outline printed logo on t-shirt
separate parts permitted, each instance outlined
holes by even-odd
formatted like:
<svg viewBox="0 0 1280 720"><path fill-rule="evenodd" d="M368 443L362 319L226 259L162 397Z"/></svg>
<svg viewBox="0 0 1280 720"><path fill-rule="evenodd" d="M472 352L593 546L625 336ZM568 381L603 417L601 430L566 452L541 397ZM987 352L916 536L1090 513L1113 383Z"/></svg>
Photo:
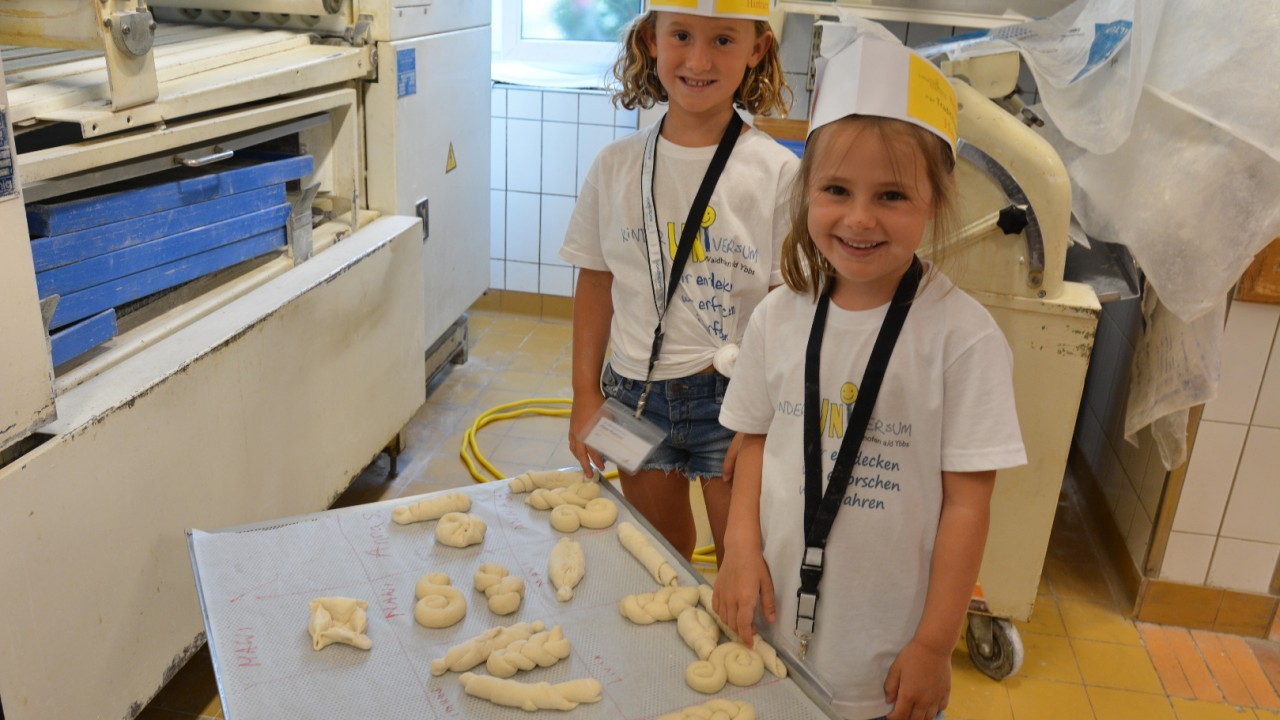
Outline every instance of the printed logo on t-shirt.
<svg viewBox="0 0 1280 720"><path fill-rule="evenodd" d="M759 248L744 244L734 238L717 234L714 227L718 216L715 206L708 204L700 222L677 296L678 301L695 308L694 315L707 334L719 343L732 342L737 335L737 320L739 309L733 295L738 277L754 277L758 274ZM668 221L665 226L665 244L668 258L674 259L684 227L684 222Z"/></svg>

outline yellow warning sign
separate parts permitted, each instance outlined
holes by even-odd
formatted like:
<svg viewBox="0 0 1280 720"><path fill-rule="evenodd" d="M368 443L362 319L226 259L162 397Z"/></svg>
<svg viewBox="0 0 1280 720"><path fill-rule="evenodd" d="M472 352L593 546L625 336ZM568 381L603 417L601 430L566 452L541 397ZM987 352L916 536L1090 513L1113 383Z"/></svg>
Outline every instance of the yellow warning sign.
<svg viewBox="0 0 1280 720"><path fill-rule="evenodd" d="M453 144L450 141L445 170L446 174L456 169L457 165Z"/></svg>

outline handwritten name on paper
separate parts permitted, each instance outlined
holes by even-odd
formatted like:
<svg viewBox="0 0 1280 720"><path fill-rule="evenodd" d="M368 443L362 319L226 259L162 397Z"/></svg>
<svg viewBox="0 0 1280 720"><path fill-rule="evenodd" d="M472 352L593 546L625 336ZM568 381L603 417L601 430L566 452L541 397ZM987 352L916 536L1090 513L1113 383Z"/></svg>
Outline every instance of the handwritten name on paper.
<svg viewBox="0 0 1280 720"><path fill-rule="evenodd" d="M363 519L373 521L369 526L369 538L371 545L364 551L366 555L379 558L387 558L391 557L389 537L387 533L387 522L385 516L380 513L369 512L362 515Z"/></svg>
<svg viewBox="0 0 1280 720"><path fill-rule="evenodd" d="M252 626L244 626L236 629L233 644L237 667L261 667L258 657L258 648L255 639Z"/></svg>

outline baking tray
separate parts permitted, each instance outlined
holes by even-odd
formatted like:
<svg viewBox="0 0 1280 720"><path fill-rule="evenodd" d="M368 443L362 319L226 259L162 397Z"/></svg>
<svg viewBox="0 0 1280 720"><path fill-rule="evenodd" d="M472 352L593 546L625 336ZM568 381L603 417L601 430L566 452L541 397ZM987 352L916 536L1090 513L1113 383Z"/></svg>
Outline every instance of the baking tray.
<svg viewBox="0 0 1280 720"><path fill-rule="evenodd" d="M472 510L489 525L484 543L460 550L436 545L433 521L400 526L390 521L390 509L441 493L402 498L209 532L188 530L188 545L224 713L229 720L277 719L282 717L389 718L524 718L528 713L465 695L455 672L433 677L428 664L449 648L496 625L542 620L548 628L559 624L572 645L571 655L554 666L517 674L517 681L554 683L590 676L602 682L603 701L571 710L571 717L640 720L719 697L751 702L761 718L770 720L839 719L803 677L776 678L767 672L758 684L744 689L729 685L711 697L686 686L683 671L697 658L678 636L674 621L637 626L619 615L618 602L626 595L658 590L657 582L618 542L615 527L573 533L585 551L587 571L569 603L558 602L547 576L547 557L561 534L550 527L548 513L524 505L525 494L511 494L506 480L454 489L472 497ZM369 602L369 652L338 644L313 652L307 628L310 599L323 596L357 597ZM446 572L468 600L468 614L453 628L430 630L413 621L414 584L426 572ZM501 562L526 581L526 597L517 613L503 617L492 614L471 583L476 567L487 561ZM681 586L702 583L702 577L651 529L608 482L605 492L619 504L619 519L638 526L677 569Z"/></svg>

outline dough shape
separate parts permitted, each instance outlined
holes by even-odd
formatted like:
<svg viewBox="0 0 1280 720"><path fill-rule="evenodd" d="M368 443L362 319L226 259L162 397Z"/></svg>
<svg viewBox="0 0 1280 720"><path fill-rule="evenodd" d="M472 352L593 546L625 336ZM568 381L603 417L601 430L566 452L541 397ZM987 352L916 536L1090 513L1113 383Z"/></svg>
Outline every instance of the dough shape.
<svg viewBox="0 0 1280 720"><path fill-rule="evenodd" d="M408 524L417 522L435 520L450 512L469 512L472 503L470 497L464 494L456 492L437 497L428 498L412 504L397 507L392 510L392 520L398 524Z"/></svg>
<svg viewBox="0 0 1280 720"><path fill-rule="evenodd" d="M559 540L551 551L548 564L549 577L556 590L556 597L561 602L566 602L572 598L573 590L582 579L585 573L585 555L581 544L565 536Z"/></svg>
<svg viewBox="0 0 1280 720"><path fill-rule="evenodd" d="M729 642L716 647L706 660L698 660L688 666L685 675L686 682L693 690L707 694L712 694L723 688L726 682L742 687L753 685L763 677L764 669L760 656L745 646L735 642Z"/></svg>
<svg viewBox="0 0 1280 720"><path fill-rule="evenodd" d="M365 600L341 597L321 597L310 601L310 615L308 629L313 641L313 649L318 651L334 643L342 643L364 650L369 650L372 645L371 640L364 634L368 624L367 610L368 604Z"/></svg>
<svg viewBox="0 0 1280 720"><path fill-rule="evenodd" d="M486 666L489 673L495 677L510 678L520 671L530 670L536 667L549 667L570 654L570 644L563 634L562 628L558 625L549 630L537 633L526 640L518 640L506 647L494 650L487 659Z"/></svg>
<svg viewBox="0 0 1280 720"><path fill-rule="evenodd" d="M668 621L675 620L686 610L697 606L699 595L695 587L664 587L654 593L644 593L626 596L618 603L621 615L636 624L649 624L659 621Z"/></svg>
<svg viewBox="0 0 1280 720"><path fill-rule="evenodd" d="M734 701L717 698L700 705L690 706L676 712L659 716L656 720L755 720L756 714L754 707L748 703L740 701Z"/></svg>
<svg viewBox="0 0 1280 720"><path fill-rule="evenodd" d="M461 548L482 542L486 531L486 524L477 516L469 513L451 512L442 516L436 527L435 535L438 543L452 547Z"/></svg>
<svg viewBox="0 0 1280 720"><path fill-rule="evenodd" d="M617 520L617 507L614 502L606 498L596 498L589 501L584 508L567 503L554 508L551 513L550 524L557 531L567 533L575 532L581 527L586 527L590 529L601 529L609 527Z"/></svg>
<svg viewBox="0 0 1280 720"><path fill-rule="evenodd" d="M529 492L537 488L550 488L565 487L572 484L584 482L584 475L580 470L562 470L528 471L513 478L509 484L509 493L520 493Z"/></svg>
<svg viewBox="0 0 1280 720"><path fill-rule="evenodd" d="M636 559L640 561L660 585L667 586L678 586L678 576L675 570L665 558L652 544L639 529L629 522L624 522L618 524L618 537L622 544Z"/></svg>
<svg viewBox="0 0 1280 720"><path fill-rule="evenodd" d="M484 662L494 650L506 647L519 640L526 640L534 634L546 629L541 620L530 623L520 623L507 627L494 627L479 635L449 649L443 658L432 660L430 664L431 674L438 676L450 671L466 671Z"/></svg>
<svg viewBox="0 0 1280 720"><path fill-rule="evenodd" d="M711 614L698 607L690 607L680 614L677 621L677 629L680 636L689 647L693 650L700 660L707 660L719 642L721 630Z"/></svg>
<svg viewBox="0 0 1280 720"><path fill-rule="evenodd" d="M765 667L774 675L779 678L787 677L788 670L786 665L778 655L776 650L757 633L751 649L760 655ZM713 590L711 586L703 584L698 586L700 604L719 627L726 637L735 642L740 642L741 638L722 621L714 611L712 606Z"/></svg>
<svg viewBox="0 0 1280 720"><path fill-rule="evenodd" d="M592 677L554 684L544 682L533 684L481 675L468 672L459 677L467 694L505 706L516 707L529 711L551 709L567 711L575 708L581 703L598 703L602 696L602 685Z"/></svg>
<svg viewBox="0 0 1280 720"><path fill-rule="evenodd" d="M417 622L427 628L443 628L452 626L463 618L467 609L465 599L461 592L451 586L451 579L443 573L427 573L420 578L415 587L415 594L418 599L414 609L414 617Z"/></svg>
<svg viewBox="0 0 1280 720"><path fill-rule="evenodd" d="M525 504L540 510L547 510L567 504L585 508L589 501L600 497L601 492L599 484L595 482L578 482L568 486L559 488L538 488L533 490L525 500Z"/></svg>
<svg viewBox="0 0 1280 720"><path fill-rule="evenodd" d="M491 562L480 565L474 576L474 587L486 595L490 611L499 615L508 615L513 613L520 607L525 591L525 582L520 578L510 575L506 567L498 563Z"/></svg>

